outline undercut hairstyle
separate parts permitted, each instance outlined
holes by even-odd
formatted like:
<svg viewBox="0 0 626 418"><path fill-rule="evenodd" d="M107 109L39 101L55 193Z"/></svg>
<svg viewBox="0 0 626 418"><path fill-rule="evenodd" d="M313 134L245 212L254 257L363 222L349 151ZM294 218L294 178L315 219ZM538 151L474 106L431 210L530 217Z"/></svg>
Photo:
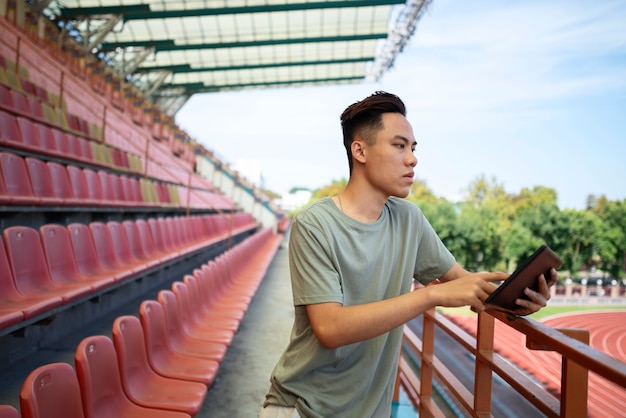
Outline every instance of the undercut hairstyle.
<svg viewBox="0 0 626 418"><path fill-rule="evenodd" d="M404 104L400 98L393 94L382 91L376 91L375 93L358 102L351 105L346 108L340 117L343 135L344 146L346 150L348 159L350 176L352 174L353 166L353 160L351 150L351 146L357 135L370 145L374 144L377 132L383 128L382 113L399 113L406 117L406 109Z"/></svg>

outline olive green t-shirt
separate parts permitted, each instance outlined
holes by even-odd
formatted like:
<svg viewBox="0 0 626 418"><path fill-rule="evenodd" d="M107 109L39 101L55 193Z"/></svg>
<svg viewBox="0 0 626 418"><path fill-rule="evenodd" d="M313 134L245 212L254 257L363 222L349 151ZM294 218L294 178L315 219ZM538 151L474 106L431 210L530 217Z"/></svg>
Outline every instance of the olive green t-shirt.
<svg viewBox="0 0 626 418"><path fill-rule="evenodd" d="M331 198L322 199L300 212L292 223L289 242L289 256L295 316L289 344L274 369L265 403L296 407L302 417L326 418L331 417L389 417L403 327L399 327L378 337L334 349L327 349L320 344L313 332L304 305L337 301L345 306L362 304L396 297L410 291L413 277L425 285L449 271L455 260L443 244L417 206L407 201L393 197L388 199L378 220L372 224L361 223L349 217L336 207Z"/></svg>

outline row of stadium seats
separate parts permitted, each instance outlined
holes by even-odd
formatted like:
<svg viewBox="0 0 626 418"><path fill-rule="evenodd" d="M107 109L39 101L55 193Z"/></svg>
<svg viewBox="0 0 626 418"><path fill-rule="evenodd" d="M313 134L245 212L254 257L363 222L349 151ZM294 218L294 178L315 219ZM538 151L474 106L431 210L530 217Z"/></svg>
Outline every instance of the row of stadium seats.
<svg viewBox="0 0 626 418"><path fill-rule="evenodd" d="M25 226L15 226L4 229L3 236L4 240L0 240L0 331L23 321L51 315L55 309L74 301L83 300L104 291L116 283L145 275L149 271L224 240L231 236L255 229L256 224L250 214L234 214L231 219L218 215L206 215L191 217L152 218L145 220L86 224L72 223L67 226L52 224L43 225L39 230Z"/></svg>
<svg viewBox="0 0 626 418"><path fill-rule="evenodd" d="M97 170L70 165L66 166L54 161L46 162L34 157L23 157L9 152L0 152L0 205L30 205L131 207L135 208L148 207L185 207L188 199L181 200L181 194L191 193L194 198L189 200L189 204L193 207L220 209L230 208L230 203L216 194L202 190L192 190L188 192L183 186L163 183L144 178L138 178L105 170Z"/></svg>
<svg viewBox="0 0 626 418"><path fill-rule="evenodd" d="M75 370L69 363L61 362L49 363L34 369L23 382L19 401L21 412L9 405L0 405L0 417L21 418L47 418L51 413L62 411L65 418L153 417L172 418L192 417L198 414L204 403L208 389L214 381L234 335L282 239L268 228L253 235L231 249L194 270L193 275L185 275L182 280L173 282L171 289L159 290L157 300L144 300L140 305L138 316L125 315L115 318L112 327L112 337L97 335L84 338L77 346L74 356Z"/></svg>
<svg viewBox="0 0 626 418"><path fill-rule="evenodd" d="M12 148L87 164L138 173L142 173L143 164L139 156L102 143L87 139L49 124L49 122L34 115L25 113L16 115L7 111L0 110L0 144ZM0 84L0 105L6 110L16 111L8 101L11 96L5 87ZM21 93L11 92L15 96Z"/></svg>

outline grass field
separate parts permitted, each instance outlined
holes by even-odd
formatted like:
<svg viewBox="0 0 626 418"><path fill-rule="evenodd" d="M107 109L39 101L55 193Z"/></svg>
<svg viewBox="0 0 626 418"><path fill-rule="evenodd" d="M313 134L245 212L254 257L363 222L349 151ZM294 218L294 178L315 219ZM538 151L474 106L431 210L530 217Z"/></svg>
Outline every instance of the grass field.
<svg viewBox="0 0 626 418"><path fill-rule="evenodd" d="M530 317L536 320L551 316L565 313L589 311L610 310L622 310L626 311L626 305L583 305L585 306L577 305L554 305L552 306L548 306L539 311L534 314L530 315ZM437 308L438 312L460 315L475 315L475 312L471 311L471 309L467 307L463 307L461 308Z"/></svg>

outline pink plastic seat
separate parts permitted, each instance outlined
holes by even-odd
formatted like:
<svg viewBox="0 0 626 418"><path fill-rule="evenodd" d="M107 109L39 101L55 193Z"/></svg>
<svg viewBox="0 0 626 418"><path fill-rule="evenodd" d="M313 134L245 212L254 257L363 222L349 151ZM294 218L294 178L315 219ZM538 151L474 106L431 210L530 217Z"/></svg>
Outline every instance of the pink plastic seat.
<svg viewBox="0 0 626 418"><path fill-rule="evenodd" d="M49 267L52 278L59 281L66 280L79 283L81 282L90 285L93 291L97 291L107 287L114 283L114 278L106 276L86 276L81 273L78 268L71 243L70 234L66 227L60 225L50 224L40 226L40 235L47 263Z"/></svg>
<svg viewBox="0 0 626 418"><path fill-rule="evenodd" d="M115 252L117 259L121 261L124 265L129 267L138 272L148 269L149 263L136 259L131 250L128 238L126 234L126 230L121 223L114 221L109 221L106 225L109 230L113 244L113 248Z"/></svg>
<svg viewBox="0 0 626 418"><path fill-rule="evenodd" d="M36 158L28 157L25 160L34 195L40 198L42 203L45 203L51 205L64 205L64 199L55 195L55 193L50 173L49 166L43 161Z"/></svg>
<svg viewBox="0 0 626 418"><path fill-rule="evenodd" d="M75 353L76 372L81 390L81 397L86 418L93 418L180 418L189 417L189 415L181 412L169 411L143 407L134 403L125 395L120 376L117 355L112 341L107 336L93 336L83 339L79 344Z"/></svg>
<svg viewBox="0 0 626 418"><path fill-rule="evenodd" d="M130 250L134 258L145 264L149 269L161 263L156 258L150 255L144 246L140 235L139 228L135 222L127 220L122 222L122 225L126 232Z"/></svg>
<svg viewBox="0 0 626 418"><path fill-rule="evenodd" d="M15 116L7 112L0 110L0 143L6 144L13 147L22 147L22 140Z"/></svg>
<svg viewBox="0 0 626 418"><path fill-rule="evenodd" d="M84 204L89 205L98 206L102 206L102 200L95 199L91 196L85 175L84 171L78 167L69 165L67 166L67 170L74 197L82 200Z"/></svg>
<svg viewBox="0 0 626 418"><path fill-rule="evenodd" d="M194 417L201 408L207 392L207 388L204 384L161 376L152 369L148 361L143 330L139 319L134 316L120 316L114 321L112 329L112 336L118 359L122 384L127 397L136 404L147 407L185 412Z"/></svg>
<svg viewBox="0 0 626 418"><path fill-rule="evenodd" d="M65 205L74 206L78 206L86 204L82 199L75 197L72 189L67 170L65 166L55 162L50 161L46 163L48 167L53 190L55 196L62 199Z"/></svg>
<svg viewBox="0 0 626 418"><path fill-rule="evenodd" d="M170 345L173 350L182 354L197 357L214 360L218 362L222 361L226 353L228 347L227 343L208 340L209 335L200 335L190 336L185 331L184 322L180 315L180 308L177 299L173 292L166 290L161 290L158 294L158 301L162 305L165 316L165 324Z"/></svg>
<svg viewBox="0 0 626 418"><path fill-rule="evenodd" d="M35 229L24 226L13 226L4 230L4 236L7 246L7 254L17 289L25 295L44 296L60 296L64 302L68 302L79 299L92 292L91 287L87 284L65 281L55 281L50 275L40 240L39 234Z"/></svg>
<svg viewBox="0 0 626 418"><path fill-rule="evenodd" d="M6 191L11 198L11 203L17 205L40 205L41 199L34 195L25 163L22 157L11 153L4 152L0 154L0 163Z"/></svg>
<svg viewBox="0 0 626 418"><path fill-rule="evenodd" d="M20 418L20 414L17 409L10 405L0 405L0 418Z"/></svg>
<svg viewBox="0 0 626 418"><path fill-rule="evenodd" d="M50 310L62 304L62 299L57 296L43 295L39 296L35 295L25 295L19 292L15 283L12 272L9 265L4 244L4 240L0 238L0 305L5 312L0 315L0 326L3 328L17 323L23 319L28 319Z"/></svg>
<svg viewBox="0 0 626 418"><path fill-rule="evenodd" d="M158 301L146 300L141 303L139 313L140 320L144 331L148 359L152 369L162 376L203 383L209 387L216 378L220 363L216 361L182 354L174 350L171 346L162 305Z"/></svg>
<svg viewBox="0 0 626 418"><path fill-rule="evenodd" d="M84 275L88 277L113 278L116 281L122 280L133 274L127 270L108 269L101 264L91 231L89 227L83 224L77 223L72 223L67 226L69 232L73 250L79 271Z"/></svg>
<svg viewBox="0 0 626 418"><path fill-rule="evenodd" d="M118 257L118 251L115 246L117 245L113 240L111 232L107 225L101 222L92 222L89 226L92 235L100 265L106 269L113 271L115 271L124 278L130 277L141 269L135 269L133 265L128 264L123 260Z"/></svg>
<svg viewBox="0 0 626 418"><path fill-rule="evenodd" d="M73 367L67 363L60 362L43 365L33 370L24 381L20 393L20 406L22 418L57 418L61 410L64 418L84 418L83 409L79 384Z"/></svg>

